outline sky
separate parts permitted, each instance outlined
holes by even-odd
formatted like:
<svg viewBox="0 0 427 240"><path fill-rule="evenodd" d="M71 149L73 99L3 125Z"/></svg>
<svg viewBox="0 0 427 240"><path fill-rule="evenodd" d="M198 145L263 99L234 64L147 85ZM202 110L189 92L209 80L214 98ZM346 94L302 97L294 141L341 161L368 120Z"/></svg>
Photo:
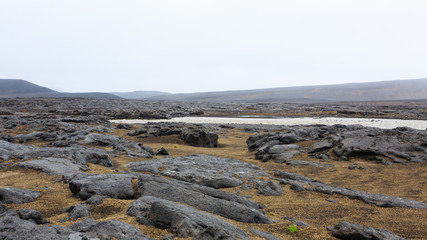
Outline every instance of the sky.
<svg viewBox="0 0 427 240"><path fill-rule="evenodd" d="M427 1L421 0L203 0L0 0L0 78L13 79L23 79L55 90L71 92L86 92L90 91L113 92L152 90L180 93L332 84L422 78L427 78Z"/></svg>

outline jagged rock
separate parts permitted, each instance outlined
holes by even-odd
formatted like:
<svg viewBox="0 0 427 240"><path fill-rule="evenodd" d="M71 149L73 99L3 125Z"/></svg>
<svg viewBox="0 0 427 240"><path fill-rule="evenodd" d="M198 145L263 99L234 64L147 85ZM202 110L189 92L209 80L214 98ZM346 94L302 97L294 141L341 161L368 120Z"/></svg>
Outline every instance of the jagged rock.
<svg viewBox="0 0 427 240"><path fill-rule="evenodd" d="M330 164L326 164L315 162L310 161L296 160L287 160L286 163L287 165L296 166L312 166L324 168L329 167L334 167L334 165Z"/></svg>
<svg viewBox="0 0 427 240"><path fill-rule="evenodd" d="M38 198L40 194L39 192L27 189L23 189L10 187L8 188L0 188L0 202L3 202L7 204L11 204L12 203L17 204L21 204L25 203L32 202L37 198Z"/></svg>
<svg viewBox="0 0 427 240"><path fill-rule="evenodd" d="M90 214L90 206L89 206L85 204L76 204L64 210L64 212L69 212L68 218L77 218L88 217Z"/></svg>
<svg viewBox="0 0 427 240"><path fill-rule="evenodd" d="M135 216L138 222L146 225L151 224L157 227L167 229L174 234L180 237L191 237L194 239L203 239L207 240L214 239L249 239L245 232L233 225L220 219L217 217L194 209L190 207L173 202L149 196L144 196L134 201L128 209L127 214L131 216Z"/></svg>
<svg viewBox="0 0 427 240"><path fill-rule="evenodd" d="M155 153L152 148L148 146L144 146L141 144L139 144L140 148L144 150L150 154L150 155L154 156L155 154Z"/></svg>
<svg viewBox="0 0 427 240"><path fill-rule="evenodd" d="M45 173L55 175L59 177L63 175L66 179L70 178L75 174L80 172L79 170L83 168L80 165L73 163L70 160L61 158L45 158L47 159L36 160L24 162L19 163L18 166L32 169L39 170Z"/></svg>
<svg viewBox="0 0 427 240"><path fill-rule="evenodd" d="M9 210L0 217L0 239L17 240L25 239L32 240L45 239L66 240L70 240L69 235L75 232L67 228L58 226L54 226L38 225L32 221L21 219L18 214L15 210Z"/></svg>
<svg viewBox="0 0 427 240"><path fill-rule="evenodd" d="M336 186L325 184L313 179L293 173L286 172L282 171L275 171L274 176L279 177L278 181L282 184L290 184L292 189L299 191L313 191L328 194L337 194L345 196L351 199L356 199L361 200L369 204L374 204L380 207L395 207L414 208L427 209L427 204L413 200L397 197L390 196L379 194L374 194ZM309 185L305 188L304 185Z"/></svg>
<svg viewBox="0 0 427 240"><path fill-rule="evenodd" d="M7 211L8 210L6 206L3 204L4 203L0 201L0 214L1 214Z"/></svg>
<svg viewBox="0 0 427 240"><path fill-rule="evenodd" d="M262 147L270 142L275 141L275 144L269 146L271 147L275 145L288 144L292 144L303 140L304 139L300 137L293 133L288 133L284 134L257 134L252 136L248 138L246 142L250 151L253 151Z"/></svg>
<svg viewBox="0 0 427 240"><path fill-rule="evenodd" d="M107 196L112 198L123 199L132 199L134 196L134 191L132 185L132 176L125 174L79 174L72 179L69 183L69 187L75 197L77 197L83 200L89 199L92 195L102 195Z"/></svg>
<svg viewBox="0 0 427 240"><path fill-rule="evenodd" d="M288 220L289 221L293 223L291 224L293 224L300 227L310 227L310 225L302 221L297 220L292 217L285 217L284 219Z"/></svg>
<svg viewBox="0 0 427 240"><path fill-rule="evenodd" d="M169 153L166 149L162 147L163 148L158 149L155 154L156 155L162 155L166 156L170 154Z"/></svg>
<svg viewBox="0 0 427 240"><path fill-rule="evenodd" d="M269 148L268 153L271 154L280 154L290 150L294 150L299 148L299 145L295 144L286 144L284 145L275 145Z"/></svg>
<svg viewBox="0 0 427 240"><path fill-rule="evenodd" d="M78 163L82 164L86 164L86 162L103 166L107 167L111 167L113 164L108 153L104 150L102 149L92 148L88 148L80 147L74 151L74 157L73 159Z"/></svg>
<svg viewBox="0 0 427 240"><path fill-rule="evenodd" d="M250 189L254 188L257 190L257 194L268 196L281 196L282 194L282 189L279 184L275 183L277 182L262 180L264 179L250 179L242 188Z"/></svg>
<svg viewBox="0 0 427 240"><path fill-rule="evenodd" d="M32 209L24 208L22 208L17 211L20 218L22 219L31 221L37 224L44 224L49 222L44 219L43 220L41 214L39 211Z"/></svg>
<svg viewBox="0 0 427 240"><path fill-rule="evenodd" d="M55 158L66 158L72 161L72 162L80 164L82 167L86 165L86 161L87 162L98 164L105 166L111 166L112 164L108 154L105 150L96 148L89 148L81 146L75 146L71 147L59 148L54 147L52 148L48 147L38 148L32 146L28 146L20 144L15 144L7 142L0 140L0 157L7 161L10 157L14 157L24 161L31 160L29 159L48 158L52 157Z"/></svg>
<svg viewBox="0 0 427 240"><path fill-rule="evenodd" d="M128 124L119 124L115 127L118 129L124 129L128 130L132 128L132 126Z"/></svg>
<svg viewBox="0 0 427 240"><path fill-rule="evenodd" d="M371 129L367 129L364 131L353 131L352 135L348 135L333 148L334 153L338 156L347 158L357 156L366 156L368 160L373 159L377 160L379 157L385 160L389 160L396 163L417 162L427 161L426 149L422 145L423 140L427 137L426 131L413 130L401 131L395 129L389 130ZM380 160L379 162L384 162Z"/></svg>
<svg viewBox="0 0 427 240"><path fill-rule="evenodd" d="M260 205L245 198L232 193L225 192L215 189L172 179L168 179L157 176L143 175L138 179L138 191L141 196L151 196L171 201L183 203L204 211L216 214L233 220L252 223L269 223L271 222L260 209L262 209Z"/></svg>
<svg viewBox="0 0 427 240"><path fill-rule="evenodd" d="M27 143L25 142L31 141L36 139L44 141L54 141L58 138L57 134L53 133L43 132L36 131L28 134L24 134L16 135L14 138L19 141L17 142L23 143Z"/></svg>
<svg viewBox="0 0 427 240"><path fill-rule="evenodd" d="M134 142L123 139L115 135L107 134L101 134L94 133L88 134L85 138L84 143L88 144L100 146L106 146L113 147L114 152L120 154L126 154L132 157L138 157L151 158L152 154L144 150L141 146Z"/></svg>
<svg viewBox="0 0 427 240"><path fill-rule="evenodd" d="M272 156L272 157L276 163L283 163L288 161L292 159L291 158L300 153L300 151L298 150L294 150L292 151L288 151L280 154L276 154ZM266 155L262 156L265 157Z"/></svg>
<svg viewBox="0 0 427 240"><path fill-rule="evenodd" d="M187 127L182 130L180 134L180 138L185 142L193 146L202 147L217 147L218 145L218 137L217 133L211 132L206 129L199 127L200 128L192 127Z"/></svg>
<svg viewBox="0 0 427 240"><path fill-rule="evenodd" d="M108 134L103 134L93 133L87 135L84 140L85 144L100 146L114 146L119 144L120 138L119 136Z"/></svg>
<svg viewBox="0 0 427 240"><path fill-rule="evenodd" d="M276 152L277 145L289 144L303 140L311 140L316 141L308 150L309 153L323 159L328 157L325 152L332 148L335 155L343 160L347 160L351 157L358 156L367 160L373 160L378 162L387 164L392 163L404 163L413 162L415 163L427 161L427 151L426 146L427 132L408 128L384 129L368 127L364 127L360 125L334 125L332 126L297 126L284 128L287 133L265 134L257 134L250 137L246 141L249 151L256 151L256 159L267 161L272 158L279 162L284 162L291 159L289 156L279 156L283 154L271 154L271 152ZM322 155L317 154L322 153Z"/></svg>
<svg viewBox="0 0 427 240"><path fill-rule="evenodd" d="M278 238L272 234L270 233L269 233L259 230L253 228L249 228L252 233L259 236L260 237L261 237L268 240L280 240L280 238Z"/></svg>
<svg viewBox="0 0 427 240"><path fill-rule="evenodd" d="M2 134L1 136L0 134L0 140L6 141L7 142L14 143L14 138L11 136L6 134Z"/></svg>
<svg viewBox="0 0 427 240"><path fill-rule="evenodd" d="M106 196L98 195L94 195L92 196L84 202L91 205L98 205L102 203L103 203L104 199L108 198Z"/></svg>
<svg viewBox="0 0 427 240"><path fill-rule="evenodd" d="M70 226L69 228L77 232L81 232L85 235L92 238L109 239L115 238L121 240L125 240L130 239L135 240L139 239L144 240L153 240L142 233L139 229L134 226L117 220L113 220L101 221L98 222L92 219L86 219L81 222L76 223Z"/></svg>
<svg viewBox="0 0 427 240"><path fill-rule="evenodd" d="M145 124L139 129L134 130L128 133L129 136L133 136L144 135L140 137L161 136L166 136L175 134L179 134L181 139L187 143L193 146L204 147L217 147L218 143L218 136L216 133L201 125L194 124L174 123L151 123Z"/></svg>
<svg viewBox="0 0 427 240"><path fill-rule="evenodd" d="M378 240L404 240L404 238L398 236L388 230L369 227L367 226L355 224L344 221L336 225L332 229L332 235L337 238L342 239L348 239L369 240L373 239Z"/></svg>
<svg viewBox="0 0 427 240"><path fill-rule="evenodd" d="M357 168L358 164L356 163L353 164L348 166L348 169L352 170L356 168Z"/></svg>
<svg viewBox="0 0 427 240"><path fill-rule="evenodd" d="M333 144L327 140L322 140L317 142L316 142L310 146L309 150L308 148L308 153L315 153L328 150L333 147Z"/></svg>
<svg viewBox="0 0 427 240"><path fill-rule="evenodd" d="M171 235L165 235L160 239L163 240L174 240L174 237Z"/></svg>
<svg viewBox="0 0 427 240"><path fill-rule="evenodd" d="M262 176L268 176L268 174L259 167L254 165L237 160L204 155L189 155L184 157L171 158L167 158L138 162L132 162L126 165L131 171L148 172L154 173L156 174L161 172L161 175L184 181L198 184L215 188L235 187L240 185L247 179Z"/></svg>

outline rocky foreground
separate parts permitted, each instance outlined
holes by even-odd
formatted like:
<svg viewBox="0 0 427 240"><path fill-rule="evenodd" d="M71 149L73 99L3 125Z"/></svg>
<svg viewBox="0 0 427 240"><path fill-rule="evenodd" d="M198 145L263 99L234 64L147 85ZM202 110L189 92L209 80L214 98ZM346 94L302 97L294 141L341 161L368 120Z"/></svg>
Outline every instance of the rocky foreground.
<svg viewBox="0 0 427 240"><path fill-rule="evenodd" d="M80 100L29 100L10 99L1 101L0 118L0 239L421 239L427 238L427 134L427 130L416 130L404 127L388 130L358 126L273 126L193 125L178 123L153 123L141 125L111 124L107 119L122 118L156 118L205 114L224 115L222 111L214 112L212 108L188 104L148 103L143 109L141 102L128 102L120 109L121 101ZM414 115L422 117L426 111Z"/></svg>

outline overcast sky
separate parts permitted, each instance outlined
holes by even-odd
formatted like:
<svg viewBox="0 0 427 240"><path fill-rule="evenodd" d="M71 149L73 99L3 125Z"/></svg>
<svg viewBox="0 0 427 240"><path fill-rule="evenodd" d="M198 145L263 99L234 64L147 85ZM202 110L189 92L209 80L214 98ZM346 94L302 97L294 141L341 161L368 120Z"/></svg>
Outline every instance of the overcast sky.
<svg viewBox="0 0 427 240"><path fill-rule="evenodd" d="M419 0L211 0L6 0L0 0L0 78L18 78L58 90L73 92L155 90L171 92L191 92L246 89L407 79L427 77L427 0Z"/></svg>

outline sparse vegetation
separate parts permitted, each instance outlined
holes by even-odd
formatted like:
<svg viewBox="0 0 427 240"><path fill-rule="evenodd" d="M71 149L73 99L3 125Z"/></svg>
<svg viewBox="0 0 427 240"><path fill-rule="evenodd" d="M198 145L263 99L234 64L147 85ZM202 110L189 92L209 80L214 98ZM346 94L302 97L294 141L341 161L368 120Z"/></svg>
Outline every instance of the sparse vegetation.
<svg viewBox="0 0 427 240"><path fill-rule="evenodd" d="M288 231L292 233L297 232L299 231L298 227L295 225L288 225L286 228Z"/></svg>

